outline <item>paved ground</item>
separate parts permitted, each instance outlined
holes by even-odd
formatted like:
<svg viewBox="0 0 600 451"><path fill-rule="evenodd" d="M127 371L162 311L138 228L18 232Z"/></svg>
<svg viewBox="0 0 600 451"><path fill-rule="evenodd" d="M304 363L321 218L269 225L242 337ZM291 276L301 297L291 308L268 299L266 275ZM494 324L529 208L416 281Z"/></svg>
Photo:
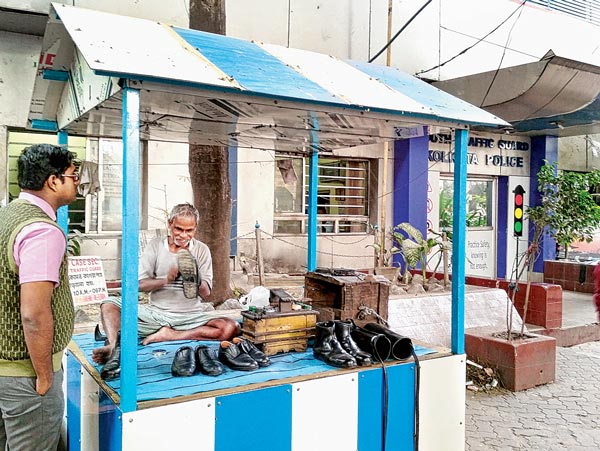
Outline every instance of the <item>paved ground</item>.
<svg viewBox="0 0 600 451"><path fill-rule="evenodd" d="M529 451L596 451L600 449L600 342L590 342L567 348L557 348L557 379L555 383L515 393L497 390L489 393L467 391L466 420L466 451L486 450L493 451L524 450Z"/></svg>

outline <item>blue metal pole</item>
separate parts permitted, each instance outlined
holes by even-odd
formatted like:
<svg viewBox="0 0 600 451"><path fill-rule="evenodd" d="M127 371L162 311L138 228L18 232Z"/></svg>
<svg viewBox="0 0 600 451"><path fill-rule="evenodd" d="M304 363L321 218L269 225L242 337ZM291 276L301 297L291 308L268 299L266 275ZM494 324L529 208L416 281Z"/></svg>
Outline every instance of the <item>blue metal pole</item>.
<svg viewBox="0 0 600 451"><path fill-rule="evenodd" d="M309 206L308 211L308 245L307 268L308 272L316 270L316 241L317 219L317 203L318 181L318 149L319 139L318 134L319 122L314 113L311 113L311 122L312 128L310 132L312 150L310 155L309 164L309 179L308 202Z"/></svg>
<svg viewBox="0 0 600 451"><path fill-rule="evenodd" d="M57 211L57 222L59 226L64 230L65 235L68 235L68 206L61 206ZM68 134L65 130L61 130L57 132L58 145L68 147Z"/></svg>
<svg viewBox="0 0 600 451"><path fill-rule="evenodd" d="M140 179L140 139L139 132L140 98L139 90L127 87L123 89L122 110L123 170L123 182L122 205L123 220L122 245L122 288L121 337L121 412L135 411L137 406L137 355L138 325L137 321L138 311L138 270Z"/></svg>
<svg viewBox="0 0 600 451"><path fill-rule="evenodd" d="M466 240L466 197L467 175L467 153L468 133L467 129L456 129L455 135L454 182L453 213L452 260L452 312L451 345L453 354L463 354L465 350L464 339L464 304L465 282L465 264L466 258L465 254Z"/></svg>

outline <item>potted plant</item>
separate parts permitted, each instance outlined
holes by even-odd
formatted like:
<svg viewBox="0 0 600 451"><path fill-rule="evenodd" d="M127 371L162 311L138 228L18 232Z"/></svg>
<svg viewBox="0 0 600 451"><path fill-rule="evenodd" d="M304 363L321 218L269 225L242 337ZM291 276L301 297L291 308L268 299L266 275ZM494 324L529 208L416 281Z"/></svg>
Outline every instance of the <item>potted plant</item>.
<svg viewBox="0 0 600 451"><path fill-rule="evenodd" d="M428 264L438 256L438 260L433 271L433 278L442 261L447 259L448 252L451 248L451 242L445 233L437 233L430 230L430 237L424 237L420 230L406 222L396 225L392 231L393 239L395 245L392 249L401 255L405 263L404 280L406 284L410 269L416 269L420 267L424 285L427 280L427 272ZM447 285L448 281L448 266L446 261L444 265L444 284Z"/></svg>
<svg viewBox="0 0 600 451"><path fill-rule="evenodd" d="M381 235L378 231L377 225L369 225L374 233L375 241L373 244L366 245L366 247L372 247L374 250L375 263L374 270L375 275L382 275L392 282L396 282L397 281L400 269L398 266L393 266L393 255L399 251L393 244L391 240L392 245L389 249L386 245L386 240L381 240Z"/></svg>

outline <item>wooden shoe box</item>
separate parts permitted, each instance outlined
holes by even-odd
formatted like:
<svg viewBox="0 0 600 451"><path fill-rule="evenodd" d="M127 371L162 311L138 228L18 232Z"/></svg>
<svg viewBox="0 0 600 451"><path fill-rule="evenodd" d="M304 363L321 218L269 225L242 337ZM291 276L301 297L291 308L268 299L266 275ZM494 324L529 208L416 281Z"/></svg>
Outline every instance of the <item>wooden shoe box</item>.
<svg viewBox="0 0 600 451"><path fill-rule="evenodd" d="M248 339L261 348L266 355L272 355L282 352L302 352L307 350L309 338L314 337L318 312L314 310L300 310L285 313L277 312L259 312L243 311L242 336Z"/></svg>
<svg viewBox="0 0 600 451"><path fill-rule="evenodd" d="M389 285L360 273L352 275L338 275L310 272L305 275L305 296L312 299L312 308L319 311L319 321L324 322L334 320L343 320L352 319L359 325L369 322L377 321L374 315L365 315L369 309L376 313L387 321L388 313Z"/></svg>

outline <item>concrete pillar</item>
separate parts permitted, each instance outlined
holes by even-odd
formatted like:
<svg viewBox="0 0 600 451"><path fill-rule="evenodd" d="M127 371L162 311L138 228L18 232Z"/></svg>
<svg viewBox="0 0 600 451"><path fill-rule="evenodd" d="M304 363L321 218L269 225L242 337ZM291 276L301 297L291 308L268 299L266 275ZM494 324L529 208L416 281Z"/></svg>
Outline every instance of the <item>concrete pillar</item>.
<svg viewBox="0 0 600 451"><path fill-rule="evenodd" d="M421 231L425 237L427 233L427 199L428 177L428 161L429 139L427 132L421 137L395 141L394 146L394 175L393 210L393 226L406 221ZM394 265L402 264L402 258L398 255L394 255Z"/></svg>
<svg viewBox="0 0 600 451"><path fill-rule="evenodd" d="M538 185L537 175L545 160L551 163L558 161L558 138L551 136L538 136L531 139L530 187L529 206L534 207L541 205L541 195L537 189ZM544 260L554 260L556 256L556 241L544 234L540 243L541 254L534 264L534 272L543 273ZM531 240L533 236L533 229L530 225L529 230L529 239Z"/></svg>

